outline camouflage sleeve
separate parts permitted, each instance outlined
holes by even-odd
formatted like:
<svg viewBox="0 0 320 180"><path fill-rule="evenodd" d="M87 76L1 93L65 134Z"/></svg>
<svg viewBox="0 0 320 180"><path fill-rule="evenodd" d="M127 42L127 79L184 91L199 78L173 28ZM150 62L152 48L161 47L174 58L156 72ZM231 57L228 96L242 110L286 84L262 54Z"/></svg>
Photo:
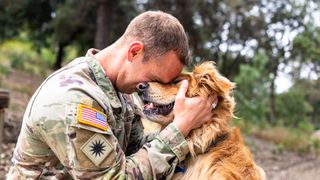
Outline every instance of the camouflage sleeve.
<svg viewBox="0 0 320 180"><path fill-rule="evenodd" d="M73 178L78 179L155 179L166 177L171 177L174 172L176 164L184 159L189 150L186 142L182 134L172 124L167 127L153 140L145 145L135 153L127 157L119 145L117 138L113 134L110 128L102 129L83 123L79 123L79 118L84 116L84 107L94 112L96 118L103 119L103 115L93 108L87 107L76 101L64 103L67 110L63 111L59 108L52 108L54 104L42 106L37 109L38 112L45 112L43 117L36 117L40 121L36 124L40 124L35 131L40 134L41 138L49 147ZM56 119L48 118L48 114L55 114ZM79 96L75 99L81 99Z"/></svg>
<svg viewBox="0 0 320 180"><path fill-rule="evenodd" d="M68 173L65 169L59 162L59 161L55 155L46 144L42 140L38 138L30 122L25 118L16 146L12 159L9 170L5 179L9 180L26 179L72 179Z"/></svg>
<svg viewBox="0 0 320 180"><path fill-rule="evenodd" d="M146 164L141 164L138 162L142 159L149 162L150 167L151 165L152 175L153 179L161 179L165 177L170 180L174 172L176 166L179 162L183 161L186 155L189 151L187 144L183 136L177 128L173 124L169 124L166 128L162 130L156 138L149 143L146 143L136 154L145 154L146 157L139 156L135 158L135 155L128 157L134 159L140 170L144 171L145 168L147 172L148 165L147 167ZM142 176L147 179L149 176ZM141 159L137 158L141 157Z"/></svg>
<svg viewBox="0 0 320 180"><path fill-rule="evenodd" d="M143 125L141 121L141 110L137 107L135 107L135 116L132 123L132 127L130 135L130 137L127 149L126 150L126 155L130 155L134 153L140 149L145 143L149 142L155 138L159 133L160 132L150 133L144 133L144 130Z"/></svg>

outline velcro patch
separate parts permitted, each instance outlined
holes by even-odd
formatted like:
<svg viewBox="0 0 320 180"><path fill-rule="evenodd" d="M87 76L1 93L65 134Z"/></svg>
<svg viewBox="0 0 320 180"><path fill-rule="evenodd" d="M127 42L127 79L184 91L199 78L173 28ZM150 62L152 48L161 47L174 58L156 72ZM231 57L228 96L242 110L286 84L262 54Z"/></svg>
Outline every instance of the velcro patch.
<svg viewBox="0 0 320 180"><path fill-rule="evenodd" d="M88 106L81 104L79 104L78 115L78 122L84 124L92 126L103 130L107 131L109 127L107 123L107 115L102 112Z"/></svg>
<svg viewBox="0 0 320 180"><path fill-rule="evenodd" d="M113 151L113 147L112 146L103 135L99 134L95 134L84 144L82 145L81 149L84 154L97 166L99 166L108 155Z"/></svg>

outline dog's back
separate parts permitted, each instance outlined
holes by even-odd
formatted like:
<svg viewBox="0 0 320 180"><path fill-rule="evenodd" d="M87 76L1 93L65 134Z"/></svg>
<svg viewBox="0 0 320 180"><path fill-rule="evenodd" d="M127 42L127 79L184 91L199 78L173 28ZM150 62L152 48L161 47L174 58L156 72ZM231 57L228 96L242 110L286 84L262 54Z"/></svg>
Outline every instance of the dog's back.
<svg viewBox="0 0 320 180"><path fill-rule="evenodd" d="M263 170L258 166L254 162L253 157L248 148L245 146L239 130L240 129L233 129L227 134L218 141L213 144L206 153L199 155L195 157L188 158L184 164L186 168L184 173L176 173L173 179L195 179L199 178L204 179L235 180L243 179L246 180L265 180L265 174Z"/></svg>

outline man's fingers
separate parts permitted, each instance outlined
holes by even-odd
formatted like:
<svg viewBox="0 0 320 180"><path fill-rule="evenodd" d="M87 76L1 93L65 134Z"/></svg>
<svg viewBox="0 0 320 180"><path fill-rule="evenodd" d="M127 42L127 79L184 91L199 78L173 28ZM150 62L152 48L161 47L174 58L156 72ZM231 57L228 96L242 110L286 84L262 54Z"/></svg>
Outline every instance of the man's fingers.
<svg viewBox="0 0 320 180"><path fill-rule="evenodd" d="M184 98L188 88L188 81L187 80L183 80L181 83L179 90L177 94L176 98Z"/></svg>

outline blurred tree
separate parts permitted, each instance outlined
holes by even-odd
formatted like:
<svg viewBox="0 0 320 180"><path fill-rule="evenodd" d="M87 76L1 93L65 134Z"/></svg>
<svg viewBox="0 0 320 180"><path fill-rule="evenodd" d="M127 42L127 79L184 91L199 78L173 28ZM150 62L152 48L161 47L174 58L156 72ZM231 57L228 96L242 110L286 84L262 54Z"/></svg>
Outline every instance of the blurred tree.
<svg viewBox="0 0 320 180"><path fill-rule="evenodd" d="M291 64L292 69L291 73L295 84L294 86L298 88L306 94L305 100L311 104L313 111L309 113L311 121L316 127L320 128L320 74L320 28L308 25L304 31L296 36L293 42L293 45L291 57L294 61Z"/></svg>
<svg viewBox="0 0 320 180"><path fill-rule="evenodd" d="M308 112L308 120L314 124L317 128L320 128L320 79L314 80L306 79L300 78L302 79L297 79L296 78L295 83L292 88L296 91L300 90L302 92L301 93L305 94L304 99L304 101L308 103L312 108L312 111ZM298 105L294 105L299 107L300 105L299 103Z"/></svg>
<svg viewBox="0 0 320 180"><path fill-rule="evenodd" d="M0 0L0 16L0 22L5 25L0 27L0 40L16 37L23 30L28 32L28 37L35 45L39 49L44 46L49 46L56 47L56 61L53 68L56 69L60 68L63 60L65 47L72 45L79 49L80 54L84 54L85 50L90 47L103 48L121 36L130 20L138 13L135 5L135 1L131 0L115 1L105 0L83 1L69 0L49 1L43 0L35 1L29 0L23 1L13 0L15 1L4 0Z"/></svg>
<svg viewBox="0 0 320 180"><path fill-rule="evenodd" d="M73 45L79 49L80 54L84 54L88 48L93 47L101 49L107 46L121 36L130 20L138 13L135 6L135 1L131 0L114 1L108 0L81 1L71 0L65 0L55 5L54 17L50 25L54 32L53 36L54 40L57 45L57 56L54 68L56 69L60 68L63 60L64 52L64 48L69 45Z"/></svg>
<svg viewBox="0 0 320 180"><path fill-rule="evenodd" d="M60 68L63 60L65 47L73 43L79 48L90 47L93 43L94 34L95 28L95 23L96 22L92 21L95 17L94 11L91 9L96 9L96 5L94 1L84 1L66 0L54 5L53 18L51 22L50 21L50 26L53 30L53 40L56 45L56 61L53 68L56 69Z"/></svg>
<svg viewBox="0 0 320 180"><path fill-rule="evenodd" d="M124 0L120 1L106 0L97 0L98 4L97 10L96 25L96 32L95 36L94 47L100 49L104 48L111 43L119 38L124 32L126 27L129 23L131 19L135 17L138 13L136 6L136 2L133 0Z"/></svg>
<svg viewBox="0 0 320 180"><path fill-rule="evenodd" d="M41 46L48 45L47 36L49 36L52 32L48 25L52 19L51 15L52 7L49 1L45 0L40 0L36 1L28 0L23 1L15 0L0 0L0 24L1 22L0 31L0 42L2 42L6 39L9 39L17 36L22 32L28 32L28 36L29 40L34 41L35 47L39 47Z"/></svg>
<svg viewBox="0 0 320 180"><path fill-rule="evenodd" d="M279 94L276 102L278 108L276 109L278 117L278 123L281 123L286 126L291 126L296 127L303 122L310 122L310 120L308 116L313 110L311 105L309 101L306 101L308 90L306 92L305 87L298 86L293 86L288 90L290 91Z"/></svg>
<svg viewBox="0 0 320 180"><path fill-rule="evenodd" d="M53 47L53 39L52 35L57 33L55 28L52 23L56 14L55 8L65 1L54 1L52 2L45 0L34 1L30 0L23 1L15 0L11 1L7 0L0 0L0 12L4 15L0 17L0 22L5 25L0 27L0 31L2 36L0 38L2 40L18 37L23 31L28 35L23 37L28 41L32 41L33 43L34 49L39 51L42 47L46 47L50 46ZM57 58L59 62L59 57L62 57L60 48L59 47ZM63 42L59 43L57 44L63 44Z"/></svg>
<svg viewBox="0 0 320 180"><path fill-rule="evenodd" d="M295 64L292 64L293 71L291 71L292 75L294 79L301 79L302 72L305 71L306 65L308 69L309 69L307 78L309 79L313 78L310 76L313 76L320 77L320 27L315 27L311 25L307 26L306 30L296 36L293 42L293 45L291 57L294 61Z"/></svg>
<svg viewBox="0 0 320 180"><path fill-rule="evenodd" d="M268 102L269 99L265 96L268 94L268 90L267 85L270 80L268 77L268 72L265 67L268 61L268 58L265 52L262 51L255 55L253 59L253 65L245 64L240 65L240 72L234 79L237 87L235 91L235 96L237 100L236 112L236 116L237 116L246 120L254 122L257 124L259 124L267 122Z"/></svg>

